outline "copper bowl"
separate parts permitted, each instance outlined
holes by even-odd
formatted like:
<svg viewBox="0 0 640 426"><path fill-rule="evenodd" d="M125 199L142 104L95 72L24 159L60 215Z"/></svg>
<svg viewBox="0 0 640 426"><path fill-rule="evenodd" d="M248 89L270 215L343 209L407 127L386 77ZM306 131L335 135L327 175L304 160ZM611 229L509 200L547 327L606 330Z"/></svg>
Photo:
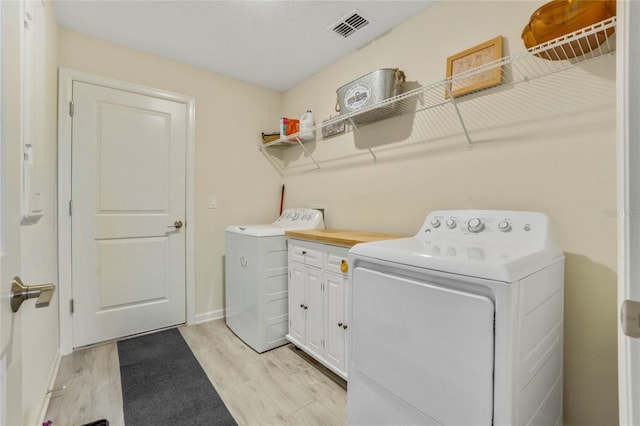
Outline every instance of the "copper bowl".
<svg viewBox="0 0 640 426"><path fill-rule="evenodd" d="M529 48L573 32L610 18L616 15L616 0L553 0L536 10L522 32L522 38L526 47ZM552 60L559 60L570 59L588 52L598 47L614 32L614 28L610 28L569 43L536 53L541 58Z"/></svg>

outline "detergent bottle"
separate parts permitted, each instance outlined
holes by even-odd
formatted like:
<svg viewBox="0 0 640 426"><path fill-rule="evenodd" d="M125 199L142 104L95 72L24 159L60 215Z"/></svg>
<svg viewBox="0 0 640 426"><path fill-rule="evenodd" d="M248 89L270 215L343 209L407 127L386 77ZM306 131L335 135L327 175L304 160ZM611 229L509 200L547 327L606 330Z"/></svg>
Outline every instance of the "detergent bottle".
<svg viewBox="0 0 640 426"><path fill-rule="evenodd" d="M308 141L315 139L315 131L311 130L315 125L314 119L311 111L307 109L306 113L300 118L299 126L300 125L299 133L299 137L303 140Z"/></svg>

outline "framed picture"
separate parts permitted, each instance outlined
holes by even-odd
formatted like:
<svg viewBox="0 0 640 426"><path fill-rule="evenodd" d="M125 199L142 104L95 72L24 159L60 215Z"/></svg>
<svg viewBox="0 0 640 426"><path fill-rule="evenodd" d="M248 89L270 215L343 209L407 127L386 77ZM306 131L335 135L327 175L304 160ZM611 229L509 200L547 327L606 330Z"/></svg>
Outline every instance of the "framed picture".
<svg viewBox="0 0 640 426"><path fill-rule="evenodd" d="M472 69L502 58L502 46L503 44L502 35L447 58L447 78L449 78ZM451 82L451 91L454 97L462 95L478 90L494 86L500 84L502 79L502 67L497 67L481 73L471 75L465 78ZM445 90L445 97L449 99L449 92Z"/></svg>

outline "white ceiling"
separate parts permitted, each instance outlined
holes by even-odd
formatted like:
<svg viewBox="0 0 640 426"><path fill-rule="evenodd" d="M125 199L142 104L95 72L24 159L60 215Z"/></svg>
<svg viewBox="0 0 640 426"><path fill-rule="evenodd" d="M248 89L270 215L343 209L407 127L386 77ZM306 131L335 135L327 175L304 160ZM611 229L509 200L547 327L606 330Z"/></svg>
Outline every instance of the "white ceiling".
<svg viewBox="0 0 640 426"><path fill-rule="evenodd" d="M116 0L102 1L54 0L55 11L59 25L70 29L203 68L261 86L280 91L290 88L351 52L360 48L421 11L435 0L357 1L298 0L224 1L215 0L201 1L182 0L178 1L155 0L129 1ZM330 30L336 22L356 9L371 22L345 39Z"/></svg>

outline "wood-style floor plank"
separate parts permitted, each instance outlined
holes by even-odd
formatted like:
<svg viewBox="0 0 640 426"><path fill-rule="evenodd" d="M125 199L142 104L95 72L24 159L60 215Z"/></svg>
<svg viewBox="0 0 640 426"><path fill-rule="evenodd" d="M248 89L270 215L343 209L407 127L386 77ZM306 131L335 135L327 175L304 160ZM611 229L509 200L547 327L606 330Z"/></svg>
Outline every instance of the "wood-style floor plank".
<svg viewBox="0 0 640 426"><path fill-rule="evenodd" d="M346 425L346 383L341 379L291 345L286 345L259 355L245 344L230 331L222 319L191 326L184 326L179 329L212 383L239 425ZM78 425L103 418L108 419L111 425L124 426L117 347L114 342L103 345L79 350L62 358L55 388L66 385L66 390L53 392L46 418L53 421L55 426L66 425Z"/></svg>
<svg viewBox="0 0 640 426"><path fill-rule="evenodd" d="M54 388L59 389L65 386L64 390L57 390L51 393L46 419L52 420L54 426L71 425L80 425L102 419L108 419L111 426L124 426L124 420L122 408L122 397L119 364L117 348L115 342L76 351L69 355L62 357Z"/></svg>

